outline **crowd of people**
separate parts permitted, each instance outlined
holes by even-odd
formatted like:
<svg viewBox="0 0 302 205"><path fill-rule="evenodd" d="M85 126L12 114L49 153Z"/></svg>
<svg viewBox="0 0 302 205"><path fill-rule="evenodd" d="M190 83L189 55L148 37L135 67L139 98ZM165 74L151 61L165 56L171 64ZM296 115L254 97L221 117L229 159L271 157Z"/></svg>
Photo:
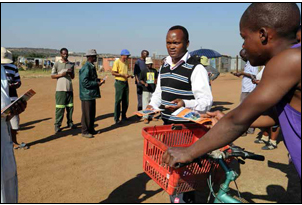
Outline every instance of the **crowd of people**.
<svg viewBox="0 0 302 205"><path fill-rule="evenodd" d="M265 143L264 150L277 149L276 138L281 128L288 151L300 177L301 177L301 59L300 34L301 30L299 9L295 3L267 3L263 4L253 3L243 14L240 21L240 34L244 41L240 55L246 63L244 71L233 74L238 77L243 76L242 83L241 104L226 115L219 111L210 112L213 102L211 82L219 76L219 72L209 65L206 55L199 58L190 55L188 51L189 43L189 33L185 27L177 25L170 28L166 36L166 47L169 55L165 58L159 70L153 69L153 62L147 50L142 50L140 59L135 62L134 75L128 73L129 67L128 60L131 53L126 49L122 50L119 58L113 63L112 74L115 79L114 85L115 89L114 122L117 126L124 121L128 121L127 114L129 103L129 89L128 78L135 78L137 90L137 110L148 109L162 109L161 116L164 125L189 123L189 121L173 116L173 112L182 107L190 108L204 114L203 116L212 119L213 125L209 132L202 138L191 146L186 148L169 148L163 157L163 161L173 168L177 162L187 163L204 154L228 144L243 135L254 132L254 128L265 128L272 131L270 136L264 134L254 142L259 143ZM10 116L1 117L1 159L7 159L1 161L1 202L13 203L18 201L18 192L16 166L12 147L18 148L26 145L17 143L16 133L19 128L19 120L18 115L26 109L26 102L21 102L16 104ZM97 60L97 53L95 49L91 49L86 52L87 61L79 71L79 87L82 115L81 122L82 136L86 138L93 138L94 134L101 134L94 129L96 110L96 99L101 98L100 87L105 83L105 79L99 79L94 64ZM61 59L54 64L50 77L57 80L55 99L56 99L55 118L55 133L60 132L65 109L67 113L67 126L73 129L77 129L73 122L72 117L74 108L72 80L75 76L74 64L68 61L68 51L65 47L60 50ZM12 64L11 53L6 48L1 48L1 110L17 98L16 88L20 87L21 83L17 68ZM194 191L170 196L171 203L195 203ZM150 120L159 119L152 116L145 116L142 121L147 124ZM257 66L266 66L259 74Z"/></svg>

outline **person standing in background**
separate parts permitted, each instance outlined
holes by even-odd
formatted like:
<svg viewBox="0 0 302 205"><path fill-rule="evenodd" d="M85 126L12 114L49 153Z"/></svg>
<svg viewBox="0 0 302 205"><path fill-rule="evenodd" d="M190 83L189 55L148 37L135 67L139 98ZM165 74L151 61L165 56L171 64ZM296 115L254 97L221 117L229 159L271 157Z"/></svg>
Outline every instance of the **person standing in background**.
<svg viewBox="0 0 302 205"><path fill-rule="evenodd" d="M151 57L147 57L146 60L146 70L141 71L139 79L141 84L143 85L142 105L143 106L142 109L145 110L149 103L152 95L155 90L157 82L158 74L157 70L153 68L152 69L153 63ZM144 123L146 124L150 123L149 122L152 118L152 116L147 115L143 117L144 119Z"/></svg>
<svg viewBox="0 0 302 205"><path fill-rule="evenodd" d="M56 133L60 132L65 110L66 108L67 114L67 126L71 128L71 129L75 129L76 127L73 123L72 117L73 113L74 106L73 105L73 94L72 79L74 79L74 63L68 61L68 50L65 48L60 49L61 59L55 63L52 69L51 76L52 79L57 79L56 96L55 94L56 100L56 104L55 127L55 133Z"/></svg>
<svg viewBox="0 0 302 205"><path fill-rule="evenodd" d="M121 57L115 61L112 70L112 75L115 76L115 99L114 118L115 124L119 124L120 123L121 105L120 105L122 102L122 118L123 122L128 120L126 116L129 104L129 89L128 78L133 78L133 76L129 75L128 72L129 67L128 60L130 53L127 49L123 49L121 52Z"/></svg>
<svg viewBox="0 0 302 205"><path fill-rule="evenodd" d="M240 98L240 103L242 103L245 98L256 88L256 85L252 83L252 80L256 78L256 76L258 73L258 67L251 66L250 62L248 61L245 49L243 49L240 51L240 55L242 59L242 60L246 62L246 64L244 68L244 71L241 71L237 73L234 73L232 74L238 77L243 76L242 81L242 92ZM255 129L253 128L249 128L247 132L242 135L242 136L246 136L248 134L253 134Z"/></svg>
<svg viewBox="0 0 302 205"><path fill-rule="evenodd" d="M26 101L19 101L13 105L12 109L12 113L7 116L1 114L1 203L18 203L18 187L17 170L15 158L13 150L13 144L11 136L10 126L10 122L9 122L14 115L19 115L25 110L27 105ZM11 102L9 95L9 87L6 75L4 65L3 67L1 63L1 110L10 104ZM3 58L7 57L7 49L3 50L5 55L1 56L1 62L5 62ZM2 48L1 51L2 54Z"/></svg>
<svg viewBox="0 0 302 205"><path fill-rule="evenodd" d="M82 110L82 117L81 121L82 129L82 136L86 138L93 138L93 134L98 134L101 132L95 131L94 126L96 111L96 99L101 97L99 88L105 81L97 78L96 68L95 68L94 64L97 60L97 53L95 49L91 49L86 52L87 61L84 66L80 69L79 74L80 97Z"/></svg>
<svg viewBox="0 0 302 205"><path fill-rule="evenodd" d="M1 64L4 66L6 74L9 87L9 94L11 102L14 102L18 97L17 90L21 85L21 81L17 66L16 67L13 63L12 54L9 50L7 50L3 47L1 47ZM13 144L14 149L18 149L22 148L23 149L27 149L28 147L23 141L20 145L17 141L17 132L19 129L20 119L19 115L15 115L10 121L11 127L11 133Z"/></svg>
<svg viewBox="0 0 302 205"><path fill-rule="evenodd" d="M211 86L211 82L215 80L220 74L220 72L209 64L209 61L207 57L205 56L201 56L200 59L200 63L204 66L208 73L209 77L210 84Z"/></svg>
<svg viewBox="0 0 302 205"><path fill-rule="evenodd" d="M150 56L149 55L149 52L146 50L142 50L141 53L141 57L135 62L134 73L135 78L135 82L137 89L137 104L138 102L137 109L138 111L142 110L142 102L143 86L140 82L139 78L142 71L146 70L146 63L145 65L146 57Z"/></svg>

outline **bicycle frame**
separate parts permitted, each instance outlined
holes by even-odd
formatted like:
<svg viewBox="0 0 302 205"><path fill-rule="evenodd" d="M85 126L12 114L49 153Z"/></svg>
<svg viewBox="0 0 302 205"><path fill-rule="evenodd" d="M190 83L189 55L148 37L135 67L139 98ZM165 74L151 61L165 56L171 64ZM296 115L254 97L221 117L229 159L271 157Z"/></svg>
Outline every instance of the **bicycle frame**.
<svg viewBox="0 0 302 205"><path fill-rule="evenodd" d="M222 184L221 185L217 195L214 201L214 203L241 203L241 202L228 195L229 190L229 184L237 179L238 175L236 172L228 168L226 164L223 159L219 159L218 161L221 167L222 167L226 174L226 179L224 183Z"/></svg>

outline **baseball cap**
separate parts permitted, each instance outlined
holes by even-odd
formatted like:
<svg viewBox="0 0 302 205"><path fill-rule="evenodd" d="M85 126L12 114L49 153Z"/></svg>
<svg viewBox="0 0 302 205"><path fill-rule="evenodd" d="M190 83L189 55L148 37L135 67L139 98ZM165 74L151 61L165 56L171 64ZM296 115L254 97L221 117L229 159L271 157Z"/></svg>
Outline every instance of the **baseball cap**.
<svg viewBox="0 0 302 205"><path fill-rule="evenodd" d="M126 56L130 56L131 55L129 51L126 49L124 49L122 50L120 55L123 56L123 55Z"/></svg>

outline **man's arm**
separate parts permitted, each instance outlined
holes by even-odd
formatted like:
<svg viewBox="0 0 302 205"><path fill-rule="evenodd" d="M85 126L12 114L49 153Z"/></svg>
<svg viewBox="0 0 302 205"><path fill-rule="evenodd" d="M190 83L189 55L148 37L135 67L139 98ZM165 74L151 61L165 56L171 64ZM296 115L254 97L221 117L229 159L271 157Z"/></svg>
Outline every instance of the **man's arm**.
<svg viewBox="0 0 302 205"><path fill-rule="evenodd" d="M82 71L80 77L82 81L83 82L81 82L84 88L89 89L93 89L100 86L100 83L98 82L96 81L98 80L92 81L89 76L90 74L89 75L89 70L86 66L86 68L83 69L82 67Z"/></svg>
<svg viewBox="0 0 302 205"><path fill-rule="evenodd" d="M203 155L208 152L224 146L230 143L236 139L249 128L252 123L264 112L275 105L293 88L301 81L301 51L291 49L283 52L272 59L267 65L262 80L253 92L235 109L226 114L212 129L193 145L187 148L169 148L163 157L163 161L173 167L178 162L186 163L191 161L199 156Z"/></svg>
<svg viewBox="0 0 302 205"><path fill-rule="evenodd" d="M113 71L112 71L112 75L116 77L120 77L127 78L131 77L131 76L127 74L125 75L117 73L119 72Z"/></svg>
<svg viewBox="0 0 302 205"><path fill-rule="evenodd" d="M140 81L139 77L139 73L138 75L140 69L138 63L139 62L136 62L134 68L134 74L136 83L140 84L139 83Z"/></svg>
<svg viewBox="0 0 302 205"><path fill-rule="evenodd" d="M74 79L75 75L74 68L74 64L71 69L71 70L70 74L69 72L71 79Z"/></svg>
<svg viewBox="0 0 302 205"><path fill-rule="evenodd" d="M265 128L274 126L279 123L277 111L274 106L274 108L268 111L267 110L265 115L262 115L251 124L250 127L255 128ZM220 111L216 110L218 111L210 112L205 113L207 114L201 114L201 117L204 118L210 118L212 122L212 124L208 127L213 127L216 123L226 115Z"/></svg>
<svg viewBox="0 0 302 205"><path fill-rule="evenodd" d="M140 84L145 85L143 86L148 87L148 84L146 82L146 72L145 71L141 71L141 72L138 77L138 82L139 80Z"/></svg>
<svg viewBox="0 0 302 205"><path fill-rule="evenodd" d="M210 71L212 74L212 76L210 78L211 81L214 81L220 74L220 72L216 69L213 67L209 65L208 67Z"/></svg>
<svg viewBox="0 0 302 205"><path fill-rule="evenodd" d="M237 73L234 73L232 74L238 77L243 76L247 77L251 79L255 79L257 77L254 75L249 73L243 72L245 71L241 71Z"/></svg>
<svg viewBox="0 0 302 205"><path fill-rule="evenodd" d="M192 87L192 91L194 96L194 100L183 100L185 105L185 107L192 108L199 111L206 111L210 110L211 107L213 102L213 98L211 90L209 83L209 80L207 71L200 65L198 65L194 70L191 77Z"/></svg>
<svg viewBox="0 0 302 205"><path fill-rule="evenodd" d="M21 80L18 70L17 66L15 66L15 73L13 77L13 83L9 85L11 87L15 89L18 89L21 85Z"/></svg>
<svg viewBox="0 0 302 205"><path fill-rule="evenodd" d="M51 76L52 79L57 79L63 77L65 77L67 74L67 72L64 72L60 74L58 74L57 65L58 67L58 62L56 62L53 67L52 69Z"/></svg>

